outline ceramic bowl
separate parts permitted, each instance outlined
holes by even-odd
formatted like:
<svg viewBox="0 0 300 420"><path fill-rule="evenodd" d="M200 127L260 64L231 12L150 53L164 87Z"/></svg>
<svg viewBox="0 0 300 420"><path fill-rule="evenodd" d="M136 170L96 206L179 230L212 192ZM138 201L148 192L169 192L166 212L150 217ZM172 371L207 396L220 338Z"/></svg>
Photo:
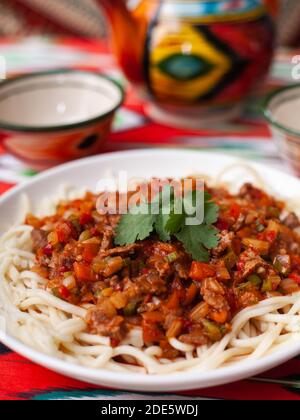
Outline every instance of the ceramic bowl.
<svg viewBox="0 0 300 420"><path fill-rule="evenodd" d="M280 155L286 164L300 177L300 120L299 116L300 110L300 84L296 84L278 90L272 93L266 100L264 107L264 115L268 122L275 141L279 149Z"/></svg>
<svg viewBox="0 0 300 420"><path fill-rule="evenodd" d="M110 131L115 113L122 103L124 96L122 88L115 82L102 75L93 72L66 70L38 73L22 76L8 80L0 84L0 137L5 148L14 155L36 169L44 169L68 161L99 153L102 149Z"/></svg>

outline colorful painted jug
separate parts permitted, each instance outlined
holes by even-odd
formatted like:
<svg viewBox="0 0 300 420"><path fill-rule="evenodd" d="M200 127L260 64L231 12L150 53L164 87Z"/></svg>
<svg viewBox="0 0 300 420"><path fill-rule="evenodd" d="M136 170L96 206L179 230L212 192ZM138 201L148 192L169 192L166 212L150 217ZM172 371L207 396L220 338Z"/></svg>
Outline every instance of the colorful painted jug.
<svg viewBox="0 0 300 420"><path fill-rule="evenodd" d="M103 7L111 23L115 49L120 65L128 79L142 96L147 99L147 112L155 119L165 123L193 128L217 120L230 118L237 115L246 99L263 80L267 73L272 59L274 47L274 26L266 10L262 0L130 0L98 0L99 4Z"/></svg>

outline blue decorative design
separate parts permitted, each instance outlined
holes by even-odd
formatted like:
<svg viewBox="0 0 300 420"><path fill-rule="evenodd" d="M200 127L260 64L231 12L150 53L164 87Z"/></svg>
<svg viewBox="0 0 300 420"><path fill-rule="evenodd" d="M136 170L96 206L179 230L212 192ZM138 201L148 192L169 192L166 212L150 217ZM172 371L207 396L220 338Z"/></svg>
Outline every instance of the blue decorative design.
<svg viewBox="0 0 300 420"><path fill-rule="evenodd" d="M198 78L202 75L207 74L213 69L213 65L203 58L199 56L195 55L174 54L168 57L159 64L161 71L167 74L177 80L188 81Z"/></svg>
<svg viewBox="0 0 300 420"><path fill-rule="evenodd" d="M262 0L233 0L197 1L189 3L182 1L177 3L171 0L167 0L163 2L161 9L161 15L168 17L176 17L180 18L189 17L199 17L204 18L214 16L228 16L240 14L242 15L256 10L262 7Z"/></svg>

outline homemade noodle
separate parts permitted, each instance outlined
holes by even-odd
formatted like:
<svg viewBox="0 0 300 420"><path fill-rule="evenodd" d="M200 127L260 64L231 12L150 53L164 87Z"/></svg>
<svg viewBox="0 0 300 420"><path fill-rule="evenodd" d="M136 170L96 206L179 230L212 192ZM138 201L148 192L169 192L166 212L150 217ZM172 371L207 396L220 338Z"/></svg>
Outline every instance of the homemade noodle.
<svg viewBox="0 0 300 420"><path fill-rule="evenodd" d="M176 339L170 339L171 346L186 355L175 360L159 359L163 350L158 346L144 348L142 330L137 327L131 331L123 342L115 348L111 347L109 338L86 333L87 327L85 318L89 305L81 307L70 304L41 289L48 282L30 270L34 264L35 256L32 250L31 234L32 226L20 225L10 229L0 240L0 314L5 317L7 333L31 347L48 355L91 368L101 368L118 372L136 372L144 374L167 374L191 370L206 371L248 360L256 360L279 350L288 343L300 339L300 293L267 299L254 306L246 308L237 314L232 323L232 331L220 341L210 346L195 347L183 343ZM52 213L58 200L74 198L66 189L57 198L43 203L41 214ZM115 361L116 356L122 356L129 364ZM23 199L24 213L28 213L28 203ZM134 366L131 361L137 362ZM221 183L221 177L217 180Z"/></svg>

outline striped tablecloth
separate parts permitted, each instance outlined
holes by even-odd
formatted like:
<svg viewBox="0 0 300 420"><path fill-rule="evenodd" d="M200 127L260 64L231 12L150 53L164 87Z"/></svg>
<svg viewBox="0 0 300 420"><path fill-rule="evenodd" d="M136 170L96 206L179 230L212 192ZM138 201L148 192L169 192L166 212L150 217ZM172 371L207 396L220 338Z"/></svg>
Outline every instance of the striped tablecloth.
<svg viewBox="0 0 300 420"><path fill-rule="evenodd" d="M101 400L126 399L155 399L170 398L174 399L189 398L248 399L281 399L300 400L300 358L294 360L256 378L225 386L203 390L178 393L167 397L163 395L135 394L130 392L102 389L64 377L41 368L0 345L0 399L97 399ZM259 113L260 98L249 103L244 116L233 123L222 125L201 131L185 131L159 125L147 119L143 113L143 106L134 93L133 88L127 87L128 93L125 106L116 118L113 134L107 147L107 151L152 147L174 147L213 150L261 161L277 167L282 166L266 125ZM100 70L126 84L105 44L82 40L64 39L47 39L33 38L20 41L12 40L0 41L0 54L6 58L9 75L44 69L67 67ZM21 182L25 182L36 173L9 155L0 146L0 194ZM292 57L300 52L281 50L277 55L268 83L267 89L292 82Z"/></svg>

